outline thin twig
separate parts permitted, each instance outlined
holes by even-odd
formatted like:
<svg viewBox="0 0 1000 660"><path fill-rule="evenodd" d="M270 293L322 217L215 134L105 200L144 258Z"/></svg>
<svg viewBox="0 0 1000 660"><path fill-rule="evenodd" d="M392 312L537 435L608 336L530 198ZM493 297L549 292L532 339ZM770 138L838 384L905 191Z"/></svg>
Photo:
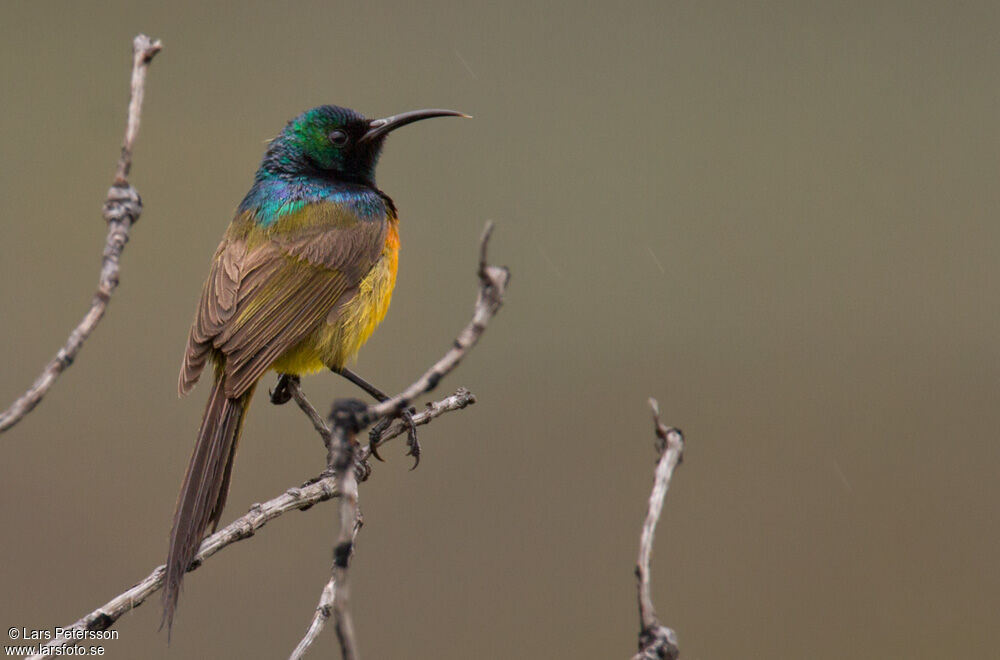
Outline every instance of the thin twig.
<svg viewBox="0 0 1000 660"><path fill-rule="evenodd" d="M487 264L487 245L494 226L488 222L481 239L478 274L480 287L472 319L459 334L450 351L402 393L383 402L366 408L362 404L355 408L336 401L331 416L334 440L327 442L330 456L345 454L342 442L336 440L347 431L354 435L382 419L396 417L410 406L412 400L436 387L442 378L455 368L468 351L475 345L502 304L510 274L506 268ZM344 494L341 504L341 539L334 551L335 559L331 576L321 591L321 598L305 635L293 651L290 660L299 660L321 632L332 612L344 660L358 660L358 651L348 606L347 566L353 552L357 526L350 522L361 518L356 499L356 471L346 469L358 459L363 464L374 449L387 440L407 432L409 426L398 418L364 449L355 450L352 442L349 453L351 462L337 468L334 474L343 474L341 489ZM450 397L428 406L424 411L411 417L413 426L425 423L449 410L461 409L475 401L475 397L463 387ZM315 409L299 403L319 430L323 420L317 425ZM292 388L291 392L298 402L301 391ZM355 493L353 497L348 493L352 483Z"/></svg>
<svg viewBox="0 0 1000 660"><path fill-rule="evenodd" d="M153 58L162 48L161 42L140 34L133 40L133 63L127 124L114 181L108 192L103 208L103 215L108 225L108 233L102 259L102 266L98 286L87 313L70 334L66 342L27 391L0 414L0 433L12 427L30 412L42 399L63 371L71 365L85 341L101 320L119 281L120 257L129 237L130 230L140 217L142 206L139 194L128 182L135 140L138 133L147 70Z"/></svg>
<svg viewBox="0 0 1000 660"><path fill-rule="evenodd" d="M444 413L462 409L477 402L475 395L464 387L460 387L450 396L435 402L427 403L425 409L414 414L411 419L415 427L427 424ZM376 449L391 439L395 438L408 432L408 424L401 420L397 419L387 428L381 434L378 440L372 444ZM358 452L359 460L366 460L370 456L371 446L365 446Z"/></svg>
<svg viewBox="0 0 1000 660"><path fill-rule="evenodd" d="M381 419L388 417L398 417L401 412L407 409L415 398L434 389L443 377L453 370L471 348L475 345L502 304L510 276L509 270L505 267L494 266L487 263L487 247L494 224L488 221L481 238L478 274L480 287L472 319L456 338L451 349L416 381L401 393L369 408L358 421L362 429Z"/></svg>
<svg viewBox="0 0 1000 660"><path fill-rule="evenodd" d="M262 504L254 504L247 513L203 541L194 559L191 570L198 568L206 560L228 546L252 536L269 521L289 511L307 509L315 504L339 496L335 479L331 476L325 476L301 487L289 489L284 493ZM165 570L165 565L160 565L140 582L66 628L70 629L103 630L108 628L123 615L141 604L162 587ZM75 646L79 641L58 636L42 648L61 646ZM32 658L49 657L43 653Z"/></svg>
<svg viewBox="0 0 1000 660"><path fill-rule="evenodd" d="M290 656L289 660L300 660L319 636L331 615L335 615L335 624L344 660L357 659L358 652L347 602L348 597L347 576L347 562L352 555L357 535L363 521L358 503L357 480L359 471L362 479L367 478L367 469L349 470L349 474L341 475L332 464L328 469L333 472L339 484L338 491L342 493L340 511L341 518L340 537L334 551L335 560L330 577L322 589L320 599L306 632ZM439 401L427 403L426 408L411 417L414 426L424 425L447 412L462 409L476 402L475 396L466 388L459 388L454 394ZM309 418L331 452L339 444L334 441L335 432L342 427L335 426L333 432L305 396L298 383L291 379L286 384L291 395ZM377 447L407 432L407 424L398 419L380 434L380 438L373 444ZM366 466L372 447L352 447L351 460L355 465Z"/></svg>
<svg viewBox="0 0 1000 660"><path fill-rule="evenodd" d="M638 599L640 619L639 650L632 660L652 660L660 658L676 659L679 655L676 635L673 630L661 624L657 617L652 600L650 588L650 563L656 528L673 472L682 459L684 439L680 430L667 427L660 422L658 402L651 398L649 402L653 412L654 427L657 438L657 450L660 455L657 466L646 518L642 529L636 573L638 584Z"/></svg>
<svg viewBox="0 0 1000 660"><path fill-rule="evenodd" d="M285 386L298 406L306 415L312 423L314 428L322 438L325 447L329 450L332 440L332 433L330 428L306 397L297 378L290 378L285 381Z"/></svg>
<svg viewBox="0 0 1000 660"><path fill-rule="evenodd" d="M227 546L251 537L268 522L290 511L308 509L314 505L339 496L341 492L333 474L326 474L300 487L291 488L277 497L261 504L254 504L247 513L204 540L194 560L192 570ZM109 628L122 616L144 602L162 587L165 565L160 565L145 578L106 603L64 629L104 630ZM59 637L47 643L44 648L77 645L80 641ZM428 410L414 416L418 423L427 424L433 417ZM438 408L457 395L453 395L431 405ZM37 658L51 657L51 655L31 656Z"/></svg>
<svg viewBox="0 0 1000 660"><path fill-rule="evenodd" d="M453 394L438 401L428 402L424 409L412 415L411 420L414 426L421 426L446 413L462 409L477 402L475 395L465 387L459 387ZM284 385L299 407L310 420L323 441L325 447L329 448L333 432L305 395L299 382L290 378ZM391 440L408 432L409 428L407 423L397 419L388 427L382 431L378 440L356 451L356 463L365 464L371 455L373 446L376 449ZM362 471L361 481L365 480L366 471Z"/></svg>
<svg viewBox="0 0 1000 660"><path fill-rule="evenodd" d="M338 575L336 571L331 571L331 575L321 593L320 599L306 634L293 651L289 660L299 660L317 639L332 614L337 611L338 603L337 595L338 591ZM363 519L358 508L356 523L350 526L351 531L350 540L353 547L357 534L363 524ZM350 626L349 648L357 649L353 641L353 625ZM344 657L348 657L344 650L343 635L338 632L341 639L342 653ZM341 612L346 611L344 600L340 599ZM347 628L343 626L338 626L339 631ZM357 658L357 653L355 649L353 657ZM347 502L346 498L342 498L342 502Z"/></svg>
<svg viewBox="0 0 1000 660"><path fill-rule="evenodd" d="M340 533L337 545L334 550L334 560L330 580L333 584L332 602L336 631L340 645L343 660L359 660L359 653L349 605L349 593L348 570L350 560L353 556L355 539L363 521L358 502L358 484L354 470L349 468L353 462L353 451L346 469L342 470L342 485Z"/></svg>
<svg viewBox="0 0 1000 660"><path fill-rule="evenodd" d="M360 430L362 423L369 425L383 415L397 414L409 405L409 401L437 385L441 377L450 372L484 331L489 321L501 305L509 275L507 269L491 266L485 263L486 245L493 225L488 225L482 240L479 272L480 290L472 321L461 333L450 351L403 394L386 401L391 405L384 411L377 406L369 407L354 416ZM266 523L288 511L308 509L315 504L341 495L340 487L334 474L327 472L299 488L291 488L283 494L263 504L255 504L248 513L204 540L192 564L192 571L221 549L251 536ZM140 605L162 586L165 568L162 564L143 580L97 609L70 625L65 629L104 630L110 627L124 614ZM450 396L431 404L412 417L416 425L426 424L448 411L459 410L475 402L475 396L462 387ZM292 387L291 392L324 440L331 431L302 393L300 388ZM383 432L378 445L406 432L402 425L393 424ZM47 643L42 649L77 645L79 640L60 637ZM368 447L357 450L356 463L368 457ZM336 447L336 443L329 442L328 448ZM49 657L43 654L32 658ZM399 403L405 395L406 403Z"/></svg>
<svg viewBox="0 0 1000 660"><path fill-rule="evenodd" d="M328 454L328 470L332 472L337 480L341 494L340 505L340 532L332 554L334 559L329 580L323 587L318 605L305 635L290 655L289 660L300 660L318 637L332 613L343 660L359 660L359 653L349 607L348 567L354 551L357 535L363 523L358 498L358 483L354 466L358 449L357 438L356 413L364 409L364 404L354 400L335 403L331 419L334 430Z"/></svg>

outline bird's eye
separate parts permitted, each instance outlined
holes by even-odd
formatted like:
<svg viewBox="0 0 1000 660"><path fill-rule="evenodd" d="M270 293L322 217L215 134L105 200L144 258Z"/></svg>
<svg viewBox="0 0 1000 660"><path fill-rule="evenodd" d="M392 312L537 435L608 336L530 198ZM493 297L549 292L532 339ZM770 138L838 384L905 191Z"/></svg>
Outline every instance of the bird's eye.
<svg viewBox="0 0 1000 660"><path fill-rule="evenodd" d="M334 146L341 147L347 144L349 138L347 134L343 131L338 129L339 130L333 130L329 135L329 140Z"/></svg>

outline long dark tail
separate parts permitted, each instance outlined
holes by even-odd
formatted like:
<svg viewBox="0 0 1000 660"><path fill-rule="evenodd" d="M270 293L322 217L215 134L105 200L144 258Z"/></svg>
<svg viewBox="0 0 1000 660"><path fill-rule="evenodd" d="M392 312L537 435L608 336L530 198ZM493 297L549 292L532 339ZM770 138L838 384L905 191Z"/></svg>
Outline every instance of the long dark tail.
<svg viewBox="0 0 1000 660"><path fill-rule="evenodd" d="M217 373L202 421L197 440L178 498L170 538L163 592L163 616L161 625L166 624L169 636L183 578L193 559L210 524L214 533L219 522L227 497L232 467L245 415L253 394L254 386L237 399L226 398L223 378Z"/></svg>

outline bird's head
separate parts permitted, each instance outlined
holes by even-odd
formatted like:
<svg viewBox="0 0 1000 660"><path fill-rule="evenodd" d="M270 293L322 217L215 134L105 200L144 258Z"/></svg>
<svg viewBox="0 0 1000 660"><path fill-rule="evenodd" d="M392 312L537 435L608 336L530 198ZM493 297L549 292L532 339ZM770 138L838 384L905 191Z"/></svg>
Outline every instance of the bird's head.
<svg viewBox="0 0 1000 660"><path fill-rule="evenodd" d="M393 130L413 122L434 117L451 116L469 117L453 110L429 109L408 112L381 119L369 119L351 109L335 106L325 105L308 110L290 121L279 135L271 142L261 165L261 172L272 175L309 176L374 186L376 164L386 135Z"/></svg>

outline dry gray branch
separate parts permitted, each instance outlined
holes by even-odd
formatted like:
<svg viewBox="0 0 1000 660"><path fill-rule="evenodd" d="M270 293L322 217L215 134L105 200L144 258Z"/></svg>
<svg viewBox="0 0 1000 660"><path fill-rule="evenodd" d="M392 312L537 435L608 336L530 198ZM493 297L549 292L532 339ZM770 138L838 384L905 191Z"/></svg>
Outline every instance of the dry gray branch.
<svg viewBox="0 0 1000 660"><path fill-rule="evenodd" d="M289 511L308 509L314 505L339 496L341 491L334 475L324 474L319 478L299 487L291 488L280 495L262 504L253 504L247 513L204 540L194 560L192 570L227 546L251 537L268 522ZM139 606L162 587L165 565L160 565L142 580L106 603L65 628L85 630L104 630L109 628L124 614ZM447 410L457 410L464 407L448 403L458 398L472 395L463 389L454 394L430 405L413 417L416 424L426 424ZM79 641L61 637L48 642L44 648L78 645ZM51 657L51 653L47 656L40 654L31 658ZM390 438L386 435L381 442L385 442Z"/></svg>
<svg viewBox="0 0 1000 660"><path fill-rule="evenodd" d="M336 478L331 474L324 475L298 488L290 488L280 495L262 504L254 504L246 515L238 518L204 540L194 559L193 567L199 567L207 559L227 546L251 537L257 530L284 513L297 510L303 511L318 503L340 496ZM107 630L124 614L140 606L163 586L163 574L165 567L160 565L142 580L66 628L84 630ZM473 395L461 389L454 394L428 405L427 409L412 416L415 424L426 424L450 410L459 410L466 406L450 403ZM79 642L61 637L46 644L46 648L58 646L74 646ZM382 443L403 434L405 430L390 435L383 436ZM50 656L31 656L38 659Z"/></svg>
<svg viewBox="0 0 1000 660"><path fill-rule="evenodd" d="M654 427L657 438L657 450L660 455L655 472L654 483L650 497L647 514L642 530L636 571L640 620L639 651L632 660L651 660L667 658L674 660L679 656L676 634L673 630L661 624L657 617L652 600L650 588L650 564L656 528L674 469L681 462L684 440L680 430L667 427L660 422L658 402L651 398L649 402L653 412Z"/></svg>
<svg viewBox="0 0 1000 660"><path fill-rule="evenodd" d="M318 605L305 635L290 655L289 660L300 660L318 637L332 613L343 660L358 660L359 654L349 607L348 569L354 550L357 535L363 523L358 498L358 483L354 467L359 449L356 440L356 413L364 409L364 404L353 400L335 403L331 419L334 431L328 450L328 470L333 473L338 483L341 494L340 503L340 530L337 542L333 550L334 559L330 577L322 590Z"/></svg>
<svg viewBox="0 0 1000 660"><path fill-rule="evenodd" d="M303 653L311 643L310 634L316 626L312 639L319 634L329 616L321 612L330 598L344 658L357 658L349 612L346 606L346 573L348 554L338 572L337 552L346 548L352 554L356 523L343 521L358 521L356 472L352 470L350 477L339 476L328 468L321 476L264 503L253 505L247 513L203 541L189 570L195 570L207 559L229 545L250 537L267 522L290 510L305 510L318 503L340 496L351 487L354 516L345 518L343 507L341 533L350 528L351 537L338 543L333 576L324 588L319 607L304 641ZM382 403L367 407L360 403L351 416L352 432L356 434L381 419L395 417L408 408L413 399L434 388L461 360L476 343L502 304L510 271L486 263L487 244L492 230L492 223L488 223L481 240L479 269L480 289L471 321L460 333L448 353L401 394ZM166 566L161 565L143 580L64 629L106 630L124 614L138 606L162 586ZM328 464L332 463L339 446L336 435L343 422L331 429L305 397L297 383L289 381L290 392L322 438L328 449ZM426 407L411 418L415 425L423 425L447 412L461 409L476 402L475 396L463 387L453 394ZM75 646L80 641L59 636L39 649L43 652L31 658L40 660L52 656L54 647ZM376 447L406 432L406 426L397 420L380 434ZM366 461L371 452L370 446L351 451L350 460L355 466Z"/></svg>
<svg viewBox="0 0 1000 660"><path fill-rule="evenodd" d="M338 615L337 629L343 657L357 659L356 643L354 641L353 625L349 618L349 611L346 607L346 575L338 582L339 571L335 568L323 589L314 615L306 634L293 651L289 660L299 660L316 640L333 612ZM358 508L356 523L350 526L351 531L349 541L353 547L356 536L364 521ZM348 500L345 496L342 500L341 509ZM338 593L343 594L338 599ZM351 509L357 508L346 505Z"/></svg>
<svg viewBox="0 0 1000 660"><path fill-rule="evenodd" d="M424 425L444 413L462 409L477 402L474 394L464 387L460 387L450 396L432 403L427 403L425 409L413 415L412 420L415 426ZM371 444L377 449L389 440L409 432L407 424L401 420L397 419L379 435L379 439ZM359 451L359 460L366 460L370 456L371 450L370 446L366 446Z"/></svg>
<svg viewBox="0 0 1000 660"><path fill-rule="evenodd" d="M250 537L269 521L289 511L307 509L315 504L340 496L334 476L325 476L301 487L289 489L284 493L262 504L254 504L247 513L203 541L190 570L197 568L207 559L229 545ZM121 616L139 606L162 587L165 570L165 565L160 565L140 582L66 628L86 630L105 630L115 623ZM59 637L47 643L40 654L30 657L39 659L49 657L54 653L45 654L45 649L61 646L75 646L80 641Z"/></svg>
<svg viewBox="0 0 1000 660"><path fill-rule="evenodd" d="M103 207L103 214L108 226L108 234L102 258L102 266L97 289L87 313L70 334L66 342L27 391L0 414L0 433L12 427L30 412L42 399L62 372L71 365L83 344L102 318L119 281L119 261L132 225L138 221L142 208L140 195L128 182L134 144L138 133L147 71L152 59L162 48L161 42L140 34L133 40L133 63L127 124L115 177Z"/></svg>
<svg viewBox="0 0 1000 660"><path fill-rule="evenodd" d="M344 660L358 660L358 651L348 606L347 566L354 550L354 540L361 524L356 492L356 471L348 468L360 462L362 466L377 447L388 439L407 432L407 424L398 418L413 399L436 387L440 380L456 367L464 356L476 343L502 304L510 274L506 268L487 264L487 246L494 225L487 223L481 239L478 274L480 287L471 322L459 333L450 351L402 393L378 404L366 407L358 401L335 402L331 416L333 430L322 421L292 378L285 385L310 419L328 447L330 468L337 477L342 491L340 540L334 551L335 560L330 578L322 589L319 603L305 635L293 651L289 660L299 660L319 635L332 613ZM414 426L426 423L447 411L460 409L475 402L475 397L462 387L454 395L436 403L429 404L424 411L411 417ZM382 420L395 417L397 419L364 449L355 449L355 444L341 439L353 435ZM359 472L367 476L364 467Z"/></svg>
<svg viewBox="0 0 1000 660"><path fill-rule="evenodd" d="M335 625L344 659L357 659L358 654L348 607L347 562L353 554L356 538L363 521L358 502L357 481L359 472L362 479L367 478L367 460L371 454L371 446L357 447L351 446L350 462L361 469L341 473L331 459L328 471L334 474L341 495L340 517L340 537L334 551L335 560L329 579L322 589L319 602L305 634L290 656L289 660L300 660L319 636L331 615L335 615ZM323 420L305 396L297 380L291 379L285 385L295 401L312 422L332 456L335 449L341 445L335 438L345 427L334 423L334 430ZM439 401L428 403L424 410L411 416L414 426L424 425L447 412L462 409L476 402L475 396L466 388L459 388L454 394ZM384 430L374 444L377 448L391 439L407 433L407 424L396 419L392 425Z"/></svg>
<svg viewBox="0 0 1000 660"><path fill-rule="evenodd" d="M480 287L472 319L456 338L451 349L416 381L401 393L383 402L369 407L359 420L360 426L364 428L383 418L394 418L409 407L415 398L434 389L443 377L455 368L469 350L475 345L502 304L510 276L509 270L505 267L494 266L487 263L487 248L494 224L488 221L481 238L478 274Z"/></svg>
<svg viewBox="0 0 1000 660"><path fill-rule="evenodd" d="M344 660L359 660L359 656L349 604L348 567L354 552L354 542L363 521L358 502L357 482L354 471L351 467L353 460L353 451L346 467L341 471L343 475L342 484L340 535L334 551L334 560L330 580L333 584L332 603L336 630Z"/></svg>
<svg viewBox="0 0 1000 660"><path fill-rule="evenodd" d="M426 403L426 409L412 416L413 426L427 425L431 420L447 412L459 410L477 402L474 394L464 387L460 387L451 395L439 401ZM332 431L302 391L301 384L294 379L289 379L284 385L288 392L311 422L327 448L330 444ZM361 462L366 461L371 454L371 445L376 449L389 440L408 432L408 424L398 419L381 432L378 439L369 446L359 450L357 458Z"/></svg>
<svg viewBox="0 0 1000 660"><path fill-rule="evenodd" d="M301 388L300 382L296 379L288 379L285 384L286 388L299 407L310 420L323 441L325 447L329 450L332 440L332 432L330 428L316 410L314 406L309 402Z"/></svg>

